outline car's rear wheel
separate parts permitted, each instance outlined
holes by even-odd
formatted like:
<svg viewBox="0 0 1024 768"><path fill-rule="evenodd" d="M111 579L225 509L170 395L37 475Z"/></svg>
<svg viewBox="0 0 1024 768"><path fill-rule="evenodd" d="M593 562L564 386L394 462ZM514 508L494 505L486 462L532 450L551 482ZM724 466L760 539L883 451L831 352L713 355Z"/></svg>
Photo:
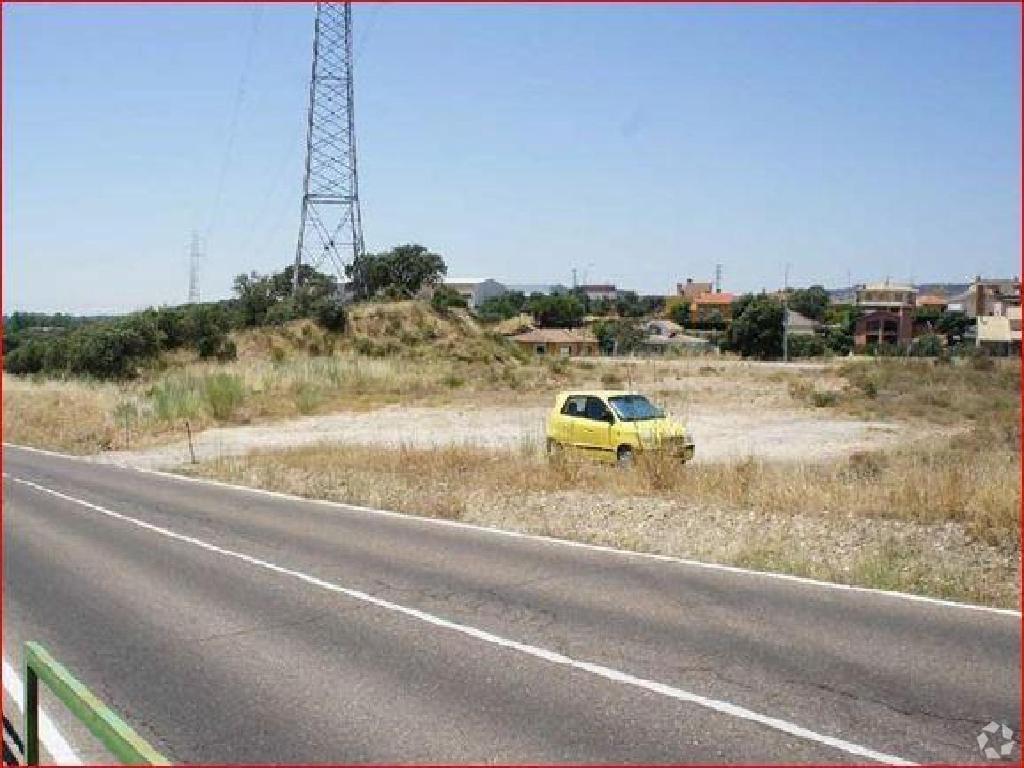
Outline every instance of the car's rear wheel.
<svg viewBox="0 0 1024 768"><path fill-rule="evenodd" d="M561 454L562 450L562 444L551 438L547 438L546 443L546 452L549 457L553 457Z"/></svg>
<svg viewBox="0 0 1024 768"><path fill-rule="evenodd" d="M634 452L631 446L621 446L617 449L616 456L618 465L623 466L631 466L634 460Z"/></svg>

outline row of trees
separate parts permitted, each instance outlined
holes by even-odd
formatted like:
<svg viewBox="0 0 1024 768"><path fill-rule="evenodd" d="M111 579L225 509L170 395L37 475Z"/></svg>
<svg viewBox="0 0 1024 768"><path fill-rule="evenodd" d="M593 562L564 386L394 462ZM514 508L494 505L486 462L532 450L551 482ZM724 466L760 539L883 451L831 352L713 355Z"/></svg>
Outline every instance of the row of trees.
<svg viewBox="0 0 1024 768"><path fill-rule="evenodd" d="M237 351L229 335L231 331L304 317L315 319L329 330L340 331L345 328L345 315L339 301L337 281L305 264L300 273L300 290L293 296L293 267L271 275L239 275L234 282L235 298L220 302L153 308L114 318L75 318L65 315L28 315L15 313L4 324L4 367L9 373L85 376L106 379L122 379L134 377L142 369L155 363L163 352L183 348L193 348L200 358L235 359Z"/></svg>
<svg viewBox="0 0 1024 768"><path fill-rule="evenodd" d="M643 296L631 291L625 292L614 301L603 299L591 299L581 288L556 290L548 294L536 292L528 296L521 292L513 291L484 300L476 311L477 317L486 322L493 322L511 318L524 313L532 315L543 327L579 327L586 316L629 318L637 319L654 315L662 311L665 305L664 296Z"/></svg>
<svg viewBox="0 0 1024 768"><path fill-rule="evenodd" d="M237 355L230 331L281 323L300 318L312 318L329 331L340 332L347 326L341 285L334 277L302 264L297 279L293 265L267 276L254 272L236 276L233 285L234 298L220 302L148 309L121 317L87 318L58 314L15 313L4 319L4 368L11 373L43 373L51 375L82 375L108 379L129 378L156 361L162 352L185 347L194 349L200 357L230 360ZM436 286L448 270L442 257L419 244L406 244L382 253L361 255L346 271L357 297L411 298L424 286ZM447 308L466 304L456 293L440 291L436 302Z"/></svg>

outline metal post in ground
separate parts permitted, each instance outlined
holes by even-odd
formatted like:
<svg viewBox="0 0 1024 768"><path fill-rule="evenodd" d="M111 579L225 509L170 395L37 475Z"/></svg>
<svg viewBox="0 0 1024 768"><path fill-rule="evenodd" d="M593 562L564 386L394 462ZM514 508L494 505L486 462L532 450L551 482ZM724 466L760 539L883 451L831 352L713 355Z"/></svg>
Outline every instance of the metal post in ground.
<svg viewBox="0 0 1024 768"><path fill-rule="evenodd" d="M190 458L192 464L197 464L195 456L190 425L188 419L187 421L186 419L185 424L187 435Z"/></svg>
<svg viewBox="0 0 1024 768"><path fill-rule="evenodd" d="M30 665L26 664L25 675L25 709L24 713L25 733L25 759L27 765L39 765L38 703L38 678L36 673Z"/></svg>

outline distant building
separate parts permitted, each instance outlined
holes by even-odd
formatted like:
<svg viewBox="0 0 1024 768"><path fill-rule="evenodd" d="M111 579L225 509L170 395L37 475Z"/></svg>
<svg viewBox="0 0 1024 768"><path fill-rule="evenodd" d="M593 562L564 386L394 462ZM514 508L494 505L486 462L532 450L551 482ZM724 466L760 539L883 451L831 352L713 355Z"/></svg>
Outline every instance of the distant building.
<svg viewBox="0 0 1024 768"><path fill-rule="evenodd" d="M1011 279L984 279L978 276L965 292L950 299L949 308L961 310L969 317L996 316L1004 315L1004 308L1012 306L1020 306L1020 292L1021 284L1018 276Z"/></svg>
<svg viewBox="0 0 1024 768"><path fill-rule="evenodd" d="M559 284L507 284L508 291L516 291L528 296L534 293L551 294L562 294L567 293L569 289L565 285Z"/></svg>
<svg viewBox="0 0 1024 768"><path fill-rule="evenodd" d="M949 301L947 297L943 295L932 293L918 296L916 304L918 308L935 310L941 313L946 311L949 305Z"/></svg>
<svg viewBox="0 0 1024 768"><path fill-rule="evenodd" d="M667 338L671 338L683 333L683 327L671 320L665 319L655 319L646 322L643 327L645 333L649 336L657 336Z"/></svg>
<svg viewBox="0 0 1024 768"><path fill-rule="evenodd" d="M917 289L910 285L890 283L887 279L884 283L876 283L857 286L855 290L855 305L867 309L882 309L892 311L908 310L916 307Z"/></svg>
<svg viewBox="0 0 1024 768"><path fill-rule="evenodd" d="M538 355L545 355L575 357L597 356L600 351L598 340L589 329L539 328L514 336L510 340L526 350Z"/></svg>
<svg viewBox="0 0 1024 768"><path fill-rule="evenodd" d="M708 350L711 346L709 340L685 334L681 326L670 320L659 319L649 321L643 325L646 336L642 344L649 353L662 354L670 350Z"/></svg>
<svg viewBox="0 0 1024 768"><path fill-rule="evenodd" d="M710 282L696 282L691 278L687 278L685 283L677 283L677 295L691 299L703 294L709 294L713 292L713 284Z"/></svg>
<svg viewBox="0 0 1024 768"><path fill-rule="evenodd" d="M814 335L819 332L822 327L821 323L813 319L787 308L787 315L786 319L789 336Z"/></svg>
<svg viewBox="0 0 1024 768"><path fill-rule="evenodd" d="M467 302L470 308L477 308L485 299L502 295L508 292L507 287L493 279L479 278L444 278L443 285L458 292Z"/></svg>
<svg viewBox="0 0 1024 768"><path fill-rule="evenodd" d="M579 286L579 290L587 297L589 301L607 301L614 302L618 297L618 288L613 284L591 284L589 285L583 285Z"/></svg>
<svg viewBox="0 0 1024 768"><path fill-rule="evenodd" d="M1021 330L1021 308L1019 304L1006 306L1002 310L1003 314L977 317L976 345L987 349L998 354L1020 354L1022 337Z"/></svg>
<svg viewBox="0 0 1024 768"><path fill-rule="evenodd" d="M735 296L731 293L720 293L706 292L690 298L690 308L691 318L696 322L708 321L717 315L728 322L732 316L732 306Z"/></svg>
<svg viewBox="0 0 1024 768"><path fill-rule="evenodd" d="M913 320L912 313L905 309L894 311L887 309L878 309L867 312L856 320L854 332L854 347L861 348L872 346L885 345L897 347L910 344L913 339Z"/></svg>

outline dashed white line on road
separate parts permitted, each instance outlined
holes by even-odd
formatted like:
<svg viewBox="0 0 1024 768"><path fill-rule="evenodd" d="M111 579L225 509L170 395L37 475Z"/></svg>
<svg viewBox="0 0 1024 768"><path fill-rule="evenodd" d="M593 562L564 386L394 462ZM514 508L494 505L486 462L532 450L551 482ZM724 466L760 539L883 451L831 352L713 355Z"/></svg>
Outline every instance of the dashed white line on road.
<svg viewBox="0 0 1024 768"><path fill-rule="evenodd" d="M20 478L14 478L3 472L4 477L22 485L171 539L189 544L279 574L289 576L324 590L344 595L353 599L494 645L554 664L585 672L604 679L633 687L761 725L812 742L827 746L857 757L894 765L916 765L911 761L835 737L823 734L785 720L760 713L729 702L709 698L673 686L642 678L611 668L503 637L475 627L454 622L417 609L397 604L358 590L347 588L320 578L164 528Z"/></svg>

